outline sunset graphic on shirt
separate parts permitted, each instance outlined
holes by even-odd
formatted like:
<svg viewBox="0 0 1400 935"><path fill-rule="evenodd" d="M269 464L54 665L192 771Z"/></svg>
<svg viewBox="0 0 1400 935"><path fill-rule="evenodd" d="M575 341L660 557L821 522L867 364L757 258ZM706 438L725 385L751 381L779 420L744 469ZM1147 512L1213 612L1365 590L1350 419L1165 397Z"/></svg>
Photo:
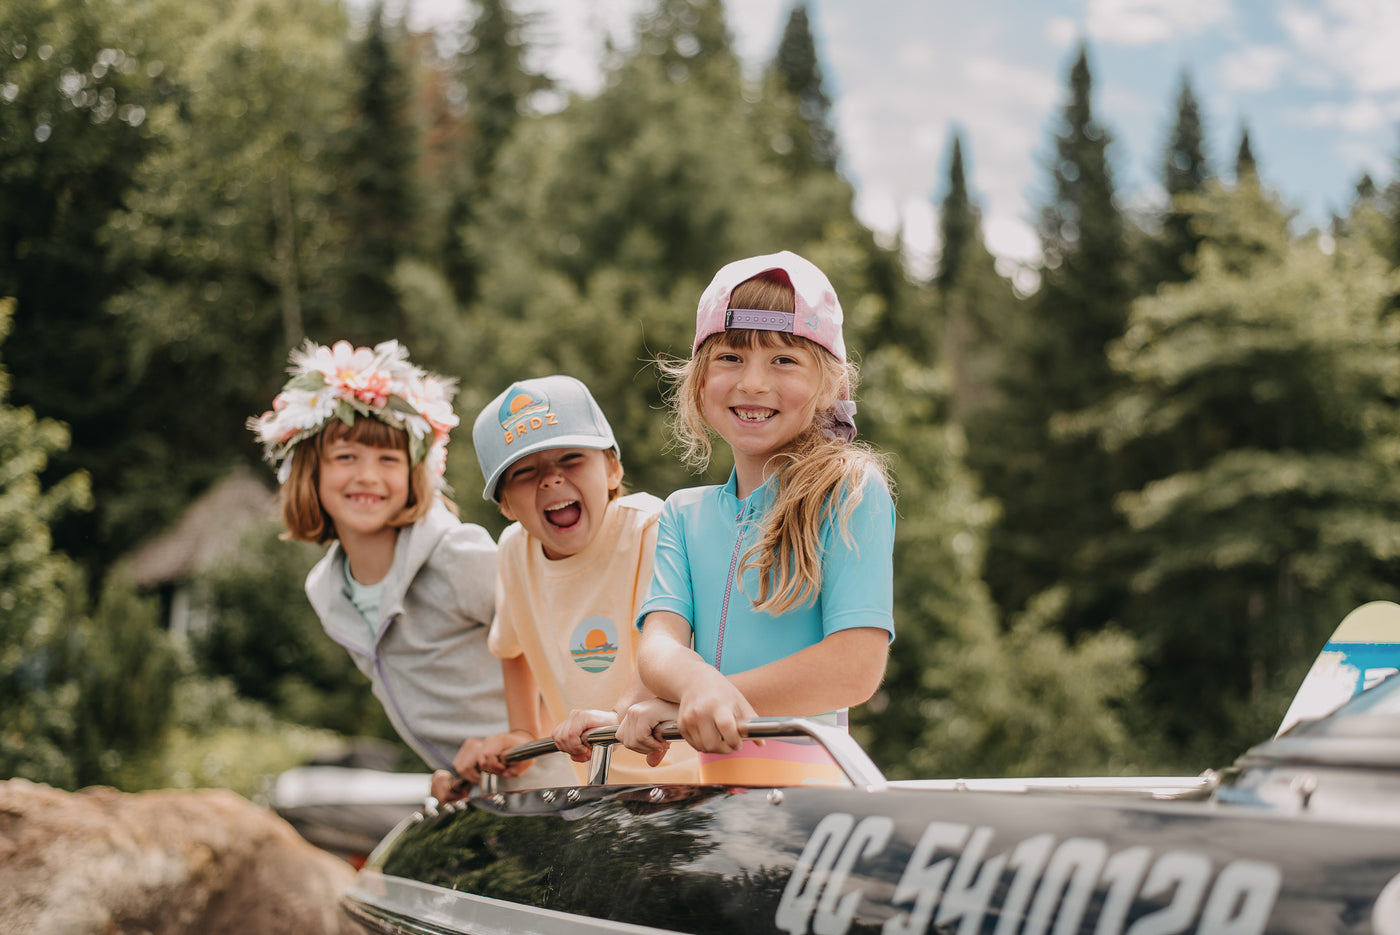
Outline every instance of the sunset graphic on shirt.
<svg viewBox="0 0 1400 935"><path fill-rule="evenodd" d="M616 658L618 647L616 626L608 619L601 616L587 617L575 627L570 639L570 653L575 663L588 672L602 672L611 667Z"/></svg>

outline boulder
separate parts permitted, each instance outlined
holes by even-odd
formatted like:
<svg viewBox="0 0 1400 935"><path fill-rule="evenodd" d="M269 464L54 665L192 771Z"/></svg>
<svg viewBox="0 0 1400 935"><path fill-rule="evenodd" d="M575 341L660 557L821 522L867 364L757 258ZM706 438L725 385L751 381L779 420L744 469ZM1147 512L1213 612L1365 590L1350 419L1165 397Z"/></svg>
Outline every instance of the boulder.
<svg viewBox="0 0 1400 935"><path fill-rule="evenodd" d="M70 793L20 779L0 782L0 925L8 935L128 935L364 935L338 906L338 899L355 874L348 864L308 844L283 819L231 792L222 790L166 790L129 794L102 787Z"/></svg>

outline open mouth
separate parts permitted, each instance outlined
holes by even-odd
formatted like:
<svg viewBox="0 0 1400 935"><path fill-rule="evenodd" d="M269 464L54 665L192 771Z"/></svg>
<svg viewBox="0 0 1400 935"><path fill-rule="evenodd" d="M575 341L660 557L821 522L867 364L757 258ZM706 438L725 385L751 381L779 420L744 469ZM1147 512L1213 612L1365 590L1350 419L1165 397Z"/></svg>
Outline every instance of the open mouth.
<svg viewBox="0 0 1400 935"><path fill-rule="evenodd" d="M557 528L569 528L576 524L581 516L581 507L578 501L572 501L548 508L544 512L545 520Z"/></svg>
<svg viewBox="0 0 1400 935"><path fill-rule="evenodd" d="M765 421L776 415L777 411L772 409L744 407L745 408L736 407L731 409L740 421L757 423Z"/></svg>

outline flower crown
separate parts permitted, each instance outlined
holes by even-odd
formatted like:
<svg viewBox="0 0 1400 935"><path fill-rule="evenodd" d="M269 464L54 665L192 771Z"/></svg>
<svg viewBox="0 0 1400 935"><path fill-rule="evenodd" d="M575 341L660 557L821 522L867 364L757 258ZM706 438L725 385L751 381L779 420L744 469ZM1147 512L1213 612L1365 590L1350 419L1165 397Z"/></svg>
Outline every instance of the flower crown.
<svg viewBox="0 0 1400 935"><path fill-rule="evenodd" d="M372 348L356 348L342 339L329 348L310 341L290 353L289 379L274 400L271 410L248 420L247 426L264 446L264 458L278 467L278 481L284 484L290 473L293 451L300 442L318 433L334 417L349 427L357 417L371 417L408 434L410 463L414 465L425 459L439 478L445 469L448 435L459 422L451 404L456 382L427 372L408 362L408 352L394 340L385 341Z"/></svg>

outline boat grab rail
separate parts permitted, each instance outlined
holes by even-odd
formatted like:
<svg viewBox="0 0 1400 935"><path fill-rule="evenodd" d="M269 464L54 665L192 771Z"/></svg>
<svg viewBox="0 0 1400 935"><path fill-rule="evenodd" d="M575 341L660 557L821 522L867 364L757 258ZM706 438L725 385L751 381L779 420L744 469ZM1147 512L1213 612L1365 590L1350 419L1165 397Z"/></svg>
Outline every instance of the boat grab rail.
<svg viewBox="0 0 1400 935"><path fill-rule="evenodd" d="M881 791L889 786L885 776L856 741L845 731L831 725L803 717L761 717L738 722L739 735L746 739L786 739L807 738L819 744L839 767L850 784L870 791ZM612 748L619 743L614 726L590 729L583 737L593 748L588 773L590 786L607 784ZM559 751L553 739L545 738L511 748L503 757L506 764L513 764ZM665 721L657 727L661 739L673 742L684 741L675 721ZM481 791L489 795L497 791L497 776L485 772L482 776Z"/></svg>

